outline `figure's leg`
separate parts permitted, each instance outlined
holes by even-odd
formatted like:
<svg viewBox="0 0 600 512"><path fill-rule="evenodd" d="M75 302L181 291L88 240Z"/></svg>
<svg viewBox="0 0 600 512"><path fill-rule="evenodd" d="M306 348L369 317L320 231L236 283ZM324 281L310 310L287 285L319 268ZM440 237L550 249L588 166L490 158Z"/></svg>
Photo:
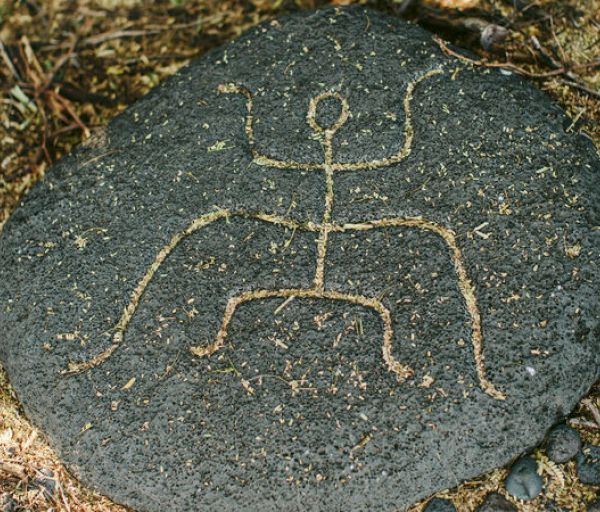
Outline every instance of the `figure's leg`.
<svg viewBox="0 0 600 512"><path fill-rule="evenodd" d="M191 352L198 357L210 356L223 347L231 320L238 306L244 303L256 300L272 298L282 298L286 299L292 297L301 298L324 299L346 302L363 306L376 311L381 317L383 324L383 341L382 348L383 358L389 371L395 373L400 384L415 373L410 367L403 365L392 356L392 348L393 330L390 311L378 299L333 291L314 289L315 288L305 289L293 288L295 289L265 290L246 291L229 299L219 331L214 341L208 345L191 347Z"/></svg>
<svg viewBox="0 0 600 512"><path fill-rule="evenodd" d="M383 358L389 371L396 374L397 382L402 383L407 379L413 376L414 372L410 367L402 364L394 358L392 353L393 343L393 330L391 314L389 310L384 306L382 302L377 299L354 295L348 295L349 300L371 308L379 313L382 319L384 327L382 350Z"/></svg>
<svg viewBox="0 0 600 512"><path fill-rule="evenodd" d="M115 327L111 345L101 353L86 361L69 363L67 368L61 372L66 375L80 373L100 365L110 358L115 351L123 344L125 332L138 308L142 296L156 273L163 263L176 247L186 238L197 231L220 219L232 217L240 217L250 219L254 219L271 224L304 231L318 231L320 226L311 222L299 223L281 216L268 214L242 211L233 211L222 209L196 218L184 229L176 233L166 245L161 249L148 269L131 294L129 302L123 311ZM227 311L231 310L231 315L237 304L228 304Z"/></svg>
<svg viewBox="0 0 600 512"><path fill-rule="evenodd" d="M442 238L449 249L451 258L458 281L458 286L470 317L472 343L476 370L481 387L487 394L498 400L503 400L507 397L493 385L486 377L485 357L483 351L483 339L481 319L474 286L468 276L462 253L457 244L453 231L436 223L418 217L397 218L384 219L362 223L352 223L331 226L332 231L342 232L351 231L363 231L376 228L395 227L411 227L430 232L435 234Z"/></svg>
<svg viewBox="0 0 600 512"><path fill-rule="evenodd" d="M461 250L458 246L456 240L454 233L450 230L444 227L434 223L426 221L422 221L418 227L435 233L442 237L450 249L451 256L458 282L458 286L462 295L468 312L470 316L471 330L471 335L475 364L480 384L483 390L489 395L498 400L503 400L507 397L501 392L488 380L486 375L485 358L483 351L483 339L481 317L474 286L468 276Z"/></svg>
<svg viewBox="0 0 600 512"><path fill-rule="evenodd" d="M70 362L65 370L62 371L63 374L76 374L98 366L107 360L123 343L124 333L137 309L141 298L144 292L159 268L172 251L176 248L181 241L196 231L219 219L227 217L230 213L226 210L219 210L212 213L198 217L193 221L183 230L176 233L171 239L168 244L163 247L156 256L154 260L132 293L128 304L124 309L117 324L114 328L114 333L112 337L112 344L105 350L89 360L80 362Z"/></svg>
<svg viewBox="0 0 600 512"><path fill-rule="evenodd" d="M258 298L253 295L259 292L246 292L229 299L226 306L220 328L214 341L206 346L194 346L190 347L190 351L196 356L201 357L210 356L221 348L223 347L225 339L227 336L229 324L238 306L243 303Z"/></svg>

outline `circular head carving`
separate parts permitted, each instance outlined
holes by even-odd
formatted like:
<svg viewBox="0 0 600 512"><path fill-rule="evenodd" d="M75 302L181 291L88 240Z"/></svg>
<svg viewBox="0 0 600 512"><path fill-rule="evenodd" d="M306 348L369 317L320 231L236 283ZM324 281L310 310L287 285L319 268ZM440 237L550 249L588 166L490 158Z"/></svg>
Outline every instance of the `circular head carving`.
<svg viewBox="0 0 600 512"><path fill-rule="evenodd" d="M330 136L331 136L340 128L345 124L350 114L350 112L347 100L340 94L334 91L328 91L319 94L311 99L309 105L307 116L307 120L310 127L317 133L325 133ZM329 126L321 126L317 120L317 107L321 101L327 100L332 99L337 100L340 104L340 113L336 121Z"/></svg>

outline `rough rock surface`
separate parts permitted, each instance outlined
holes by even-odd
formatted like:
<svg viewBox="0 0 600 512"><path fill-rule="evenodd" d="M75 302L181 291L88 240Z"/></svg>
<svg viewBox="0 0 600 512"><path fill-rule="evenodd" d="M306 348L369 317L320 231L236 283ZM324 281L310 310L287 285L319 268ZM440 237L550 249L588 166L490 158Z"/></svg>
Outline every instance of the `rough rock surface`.
<svg viewBox="0 0 600 512"><path fill-rule="evenodd" d="M435 498L429 501L423 510L423 512L456 512L456 508L452 502L448 500L439 498Z"/></svg>
<svg viewBox="0 0 600 512"><path fill-rule="evenodd" d="M427 32L376 12L350 8L297 14L254 28L229 45L203 56L114 120L103 136L58 162L7 223L0 239L0 357L29 416L46 432L63 458L84 481L118 501L144 511L243 510L390 510L504 464L537 443L600 375L598 312L600 180L597 155L587 140L564 131L569 122L557 106L524 80L492 70L473 69L442 54Z"/></svg>
<svg viewBox="0 0 600 512"><path fill-rule="evenodd" d="M519 510L503 496L499 494L494 492L487 495L485 499L482 504L478 507L477 512L516 512Z"/></svg>
<svg viewBox="0 0 600 512"><path fill-rule="evenodd" d="M587 512L600 512L600 500L598 500L588 504L587 508Z"/></svg>
<svg viewBox="0 0 600 512"><path fill-rule="evenodd" d="M600 447L592 445L585 445L582 451L577 454L576 461L578 475L582 483L596 486L600 485Z"/></svg>
<svg viewBox="0 0 600 512"><path fill-rule="evenodd" d="M574 429L564 424L562 424L553 428L550 432L546 441L546 451L549 458L556 463L565 463L574 458L582 447L581 438L579 433Z"/></svg>

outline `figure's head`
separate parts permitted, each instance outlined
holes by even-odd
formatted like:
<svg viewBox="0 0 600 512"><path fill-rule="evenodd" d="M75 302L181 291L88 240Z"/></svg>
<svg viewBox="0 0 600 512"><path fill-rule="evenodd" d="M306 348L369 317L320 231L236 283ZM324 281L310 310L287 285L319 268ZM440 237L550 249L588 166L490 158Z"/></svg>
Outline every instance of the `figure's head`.
<svg viewBox="0 0 600 512"><path fill-rule="evenodd" d="M340 93L333 91L325 91L310 99L307 115L307 122L317 135L323 137L332 138L335 132L343 126L351 115L347 100ZM318 107L326 103L338 103L336 110L340 110L337 118L327 126L322 126L319 122L319 116Z"/></svg>

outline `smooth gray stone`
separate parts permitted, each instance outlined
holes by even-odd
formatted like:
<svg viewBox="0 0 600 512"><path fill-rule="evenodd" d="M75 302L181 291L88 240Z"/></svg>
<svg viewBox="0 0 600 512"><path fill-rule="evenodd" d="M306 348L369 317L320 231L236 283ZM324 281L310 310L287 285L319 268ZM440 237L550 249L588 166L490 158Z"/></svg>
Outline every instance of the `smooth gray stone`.
<svg viewBox="0 0 600 512"><path fill-rule="evenodd" d="M537 472L538 465L536 461L529 457L524 457L515 462L510 471L506 479L505 484L506 489L511 496L527 501L535 498L541 493L543 486L543 480Z"/></svg>
<svg viewBox="0 0 600 512"><path fill-rule="evenodd" d="M253 28L229 45L203 55L116 118L103 133L56 164L9 220L0 238L0 357L28 415L46 434L70 469L90 486L139 511L310 511L398 509L504 464L541 442L549 428L567 414L600 375L599 291L600 225L599 157L586 139L565 131L567 116L543 93L519 77L470 67L443 54L428 32L376 11L354 7L297 13Z"/></svg>

